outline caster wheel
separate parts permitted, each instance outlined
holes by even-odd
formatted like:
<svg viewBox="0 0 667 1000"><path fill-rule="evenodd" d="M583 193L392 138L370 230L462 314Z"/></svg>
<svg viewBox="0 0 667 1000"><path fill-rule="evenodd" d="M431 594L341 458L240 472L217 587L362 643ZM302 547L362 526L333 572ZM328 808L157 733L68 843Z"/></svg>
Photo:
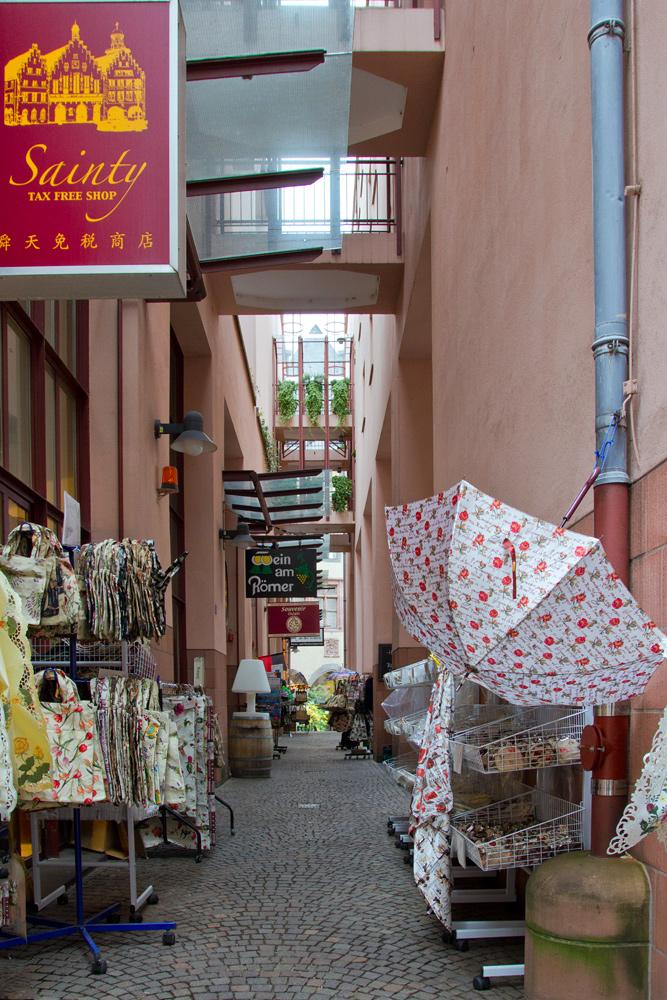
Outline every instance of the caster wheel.
<svg viewBox="0 0 667 1000"><path fill-rule="evenodd" d="M29 903L27 904L26 905L26 912L29 916L31 914L35 914L39 911L38 910L37 906L33 903Z"/></svg>
<svg viewBox="0 0 667 1000"><path fill-rule="evenodd" d="M474 990L482 991L487 990L491 988L491 982L490 978L482 976L477 976L473 978L472 982Z"/></svg>
<svg viewBox="0 0 667 1000"><path fill-rule="evenodd" d="M441 935L442 941L446 944L453 944L456 940L456 931L444 930Z"/></svg>
<svg viewBox="0 0 667 1000"><path fill-rule="evenodd" d="M405 857L404 856L403 863L407 865L412 864L413 859L409 855Z"/></svg>
<svg viewBox="0 0 667 1000"><path fill-rule="evenodd" d="M104 959L98 958L93 961L91 969L94 974L102 974L106 973L107 969L107 963Z"/></svg>
<svg viewBox="0 0 667 1000"><path fill-rule="evenodd" d="M159 901L159 897L157 893L152 893L149 897L147 901L148 905L156 905Z"/></svg>
<svg viewBox="0 0 667 1000"><path fill-rule="evenodd" d="M201 854L199 854L195 856L195 861L196 863L200 863L203 859L203 855Z"/></svg>
<svg viewBox="0 0 667 1000"><path fill-rule="evenodd" d="M141 913L131 912L129 918L129 922L138 924L143 922L143 916Z"/></svg>
<svg viewBox="0 0 667 1000"><path fill-rule="evenodd" d="M120 923L120 913L112 913L107 916L106 921L109 924L115 924Z"/></svg>
<svg viewBox="0 0 667 1000"><path fill-rule="evenodd" d="M176 938L175 933L172 931L164 931L162 940L164 945L174 945Z"/></svg>
<svg viewBox="0 0 667 1000"><path fill-rule="evenodd" d="M57 904L63 906L63 905L67 905L69 902L69 898L67 894L66 893L56 898L58 899L57 900Z"/></svg>
<svg viewBox="0 0 667 1000"><path fill-rule="evenodd" d="M454 942L454 946L458 951L463 952L467 952L469 949L469 944L468 940L458 940Z"/></svg>

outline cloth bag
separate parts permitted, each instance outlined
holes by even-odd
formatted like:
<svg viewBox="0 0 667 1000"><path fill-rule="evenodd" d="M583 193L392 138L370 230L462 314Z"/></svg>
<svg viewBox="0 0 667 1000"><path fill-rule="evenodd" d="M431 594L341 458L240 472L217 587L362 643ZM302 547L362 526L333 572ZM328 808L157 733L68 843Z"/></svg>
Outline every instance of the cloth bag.
<svg viewBox="0 0 667 1000"><path fill-rule="evenodd" d="M4 566L14 567L14 578L21 581L19 591L23 604L23 609L29 621L29 634L36 636L47 636L68 635L76 631L81 614L81 604L78 585L73 569L57 537L50 529L29 522L25 522L10 532L2 554ZM41 587L41 608L38 620L36 603Z"/></svg>
<svg viewBox="0 0 667 1000"><path fill-rule="evenodd" d="M13 783L18 793L19 800L30 802L47 790L52 790L51 761L45 722L35 687L30 655L30 647L25 636L27 625L20 609L20 599L0 572L0 700L8 737L14 775Z"/></svg>
<svg viewBox="0 0 667 1000"><path fill-rule="evenodd" d="M81 702L76 685L60 669L48 668L35 676L35 684L41 700L46 694L46 677L55 679L57 688L54 701L41 702L53 763L53 792L39 796L43 802L57 802L63 804L83 804L88 805L106 800L103 765L96 723L96 713L93 702Z"/></svg>

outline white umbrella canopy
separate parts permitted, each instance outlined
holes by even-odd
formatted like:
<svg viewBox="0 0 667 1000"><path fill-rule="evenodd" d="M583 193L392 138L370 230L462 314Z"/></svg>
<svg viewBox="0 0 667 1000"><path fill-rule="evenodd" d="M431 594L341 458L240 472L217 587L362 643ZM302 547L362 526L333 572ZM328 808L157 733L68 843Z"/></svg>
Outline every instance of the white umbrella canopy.
<svg viewBox="0 0 667 1000"><path fill-rule="evenodd" d="M512 703L586 705L623 700L641 692L667 652L667 639L643 612L610 565L599 540L560 528L502 503L462 481L446 493L400 507L389 507L385 510L392 568L392 586L397 614L408 632L455 673L464 673Z"/></svg>

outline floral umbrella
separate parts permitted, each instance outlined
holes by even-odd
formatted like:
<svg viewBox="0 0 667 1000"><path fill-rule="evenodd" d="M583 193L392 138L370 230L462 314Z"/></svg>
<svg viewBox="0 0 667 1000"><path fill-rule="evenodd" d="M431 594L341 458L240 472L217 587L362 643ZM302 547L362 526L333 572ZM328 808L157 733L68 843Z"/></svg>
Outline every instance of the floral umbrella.
<svg viewBox="0 0 667 1000"><path fill-rule="evenodd" d="M560 528L506 505L462 481L450 491L406 506L386 508L394 601L397 613L407 631L455 673L464 673L512 703L584 705L623 700L641 692L667 652L667 639L641 610L610 564L599 540Z"/></svg>

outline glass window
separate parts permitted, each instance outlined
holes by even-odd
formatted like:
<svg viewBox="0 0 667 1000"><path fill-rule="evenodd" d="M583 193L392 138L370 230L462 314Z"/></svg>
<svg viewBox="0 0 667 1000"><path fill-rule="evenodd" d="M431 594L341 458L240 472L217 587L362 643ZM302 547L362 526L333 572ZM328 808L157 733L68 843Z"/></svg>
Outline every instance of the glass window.
<svg viewBox="0 0 667 1000"><path fill-rule="evenodd" d="M60 483L61 487L57 505L62 507L62 492L65 491L78 500L77 479L76 440L76 401L74 397L64 386L60 385L59 390L59 446L60 468Z"/></svg>
<svg viewBox="0 0 667 1000"><path fill-rule="evenodd" d="M76 330L75 313L76 302L69 300L58 300L58 342L57 350L60 357L71 372L76 373Z"/></svg>
<svg viewBox="0 0 667 1000"><path fill-rule="evenodd" d="M47 365L45 369L45 398L46 434L46 478L47 498L50 503L57 505L56 488L57 467L56 436L56 377L51 367Z"/></svg>
<svg viewBox="0 0 667 1000"><path fill-rule="evenodd" d="M27 336L9 319L7 326L7 364L8 386L7 412L8 430L8 450L7 463L9 470L19 479L28 485L32 485L31 393L30 350L30 343Z"/></svg>
<svg viewBox="0 0 667 1000"><path fill-rule="evenodd" d="M14 528L19 526L20 524L29 519L28 514L28 509L9 497L7 503L7 515L5 528L6 536Z"/></svg>
<svg viewBox="0 0 667 1000"><path fill-rule="evenodd" d="M325 624L327 628L336 629L338 624L337 617L337 597L327 597L325 600Z"/></svg>

